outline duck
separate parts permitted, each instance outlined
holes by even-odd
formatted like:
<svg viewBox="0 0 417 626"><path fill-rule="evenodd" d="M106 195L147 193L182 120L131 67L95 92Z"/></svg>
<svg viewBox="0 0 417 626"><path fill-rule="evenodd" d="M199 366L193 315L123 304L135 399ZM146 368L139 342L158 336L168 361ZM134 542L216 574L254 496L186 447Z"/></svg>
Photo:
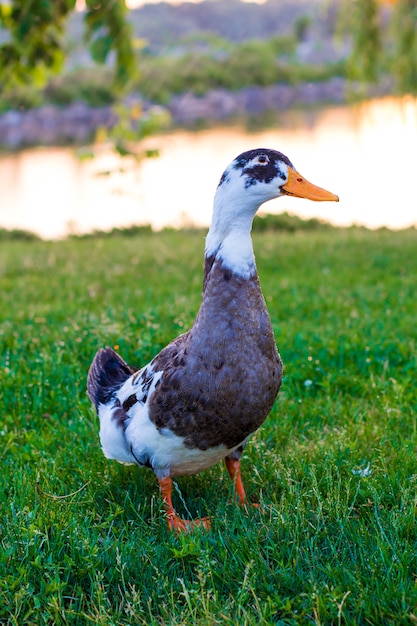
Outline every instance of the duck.
<svg viewBox="0 0 417 626"><path fill-rule="evenodd" d="M210 528L211 520L207 517L188 520L177 514L173 502L173 479L203 471L223 460L233 484L234 499L238 505L249 508L241 472L241 457L248 440L258 429L271 411L282 382L283 364L277 348L269 316L258 277L251 236L252 222L261 204L283 196L295 196L317 201L339 201L336 195L311 183L300 175L287 156L273 149L256 148L243 152L228 165L221 177L215 193L211 224L206 238L201 305L191 328L173 340L147 364L139 368L128 365L116 351L109 347L99 349L89 369L87 381L87 393L97 412L100 424L99 436L104 456L119 462L152 469L158 481L165 515L169 530L180 532Z"/></svg>

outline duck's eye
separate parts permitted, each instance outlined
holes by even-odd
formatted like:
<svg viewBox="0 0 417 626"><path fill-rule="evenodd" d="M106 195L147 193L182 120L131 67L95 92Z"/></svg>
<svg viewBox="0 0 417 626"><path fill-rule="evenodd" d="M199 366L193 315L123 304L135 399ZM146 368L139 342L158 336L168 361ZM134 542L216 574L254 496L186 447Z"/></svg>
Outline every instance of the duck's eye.
<svg viewBox="0 0 417 626"><path fill-rule="evenodd" d="M264 155L259 155L258 158L258 163L262 165L266 165L269 161L269 160L268 156Z"/></svg>

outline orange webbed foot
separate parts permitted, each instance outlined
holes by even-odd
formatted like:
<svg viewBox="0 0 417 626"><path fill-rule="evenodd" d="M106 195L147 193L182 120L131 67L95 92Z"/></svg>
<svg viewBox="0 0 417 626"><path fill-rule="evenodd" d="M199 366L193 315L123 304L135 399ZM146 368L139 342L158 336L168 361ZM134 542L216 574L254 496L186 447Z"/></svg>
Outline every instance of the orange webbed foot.
<svg viewBox="0 0 417 626"><path fill-rule="evenodd" d="M188 520L181 518L175 514L175 516L171 515L167 517L167 521L169 530L176 532L192 532L199 529L210 530L211 525L209 518L199 518L192 520Z"/></svg>
<svg viewBox="0 0 417 626"><path fill-rule="evenodd" d="M191 532L199 529L210 530L210 522L209 518L198 518L194 520L187 520L180 517L176 513L172 503L172 480L169 476L163 479L158 479L159 484L164 504L167 520L169 530L176 532Z"/></svg>

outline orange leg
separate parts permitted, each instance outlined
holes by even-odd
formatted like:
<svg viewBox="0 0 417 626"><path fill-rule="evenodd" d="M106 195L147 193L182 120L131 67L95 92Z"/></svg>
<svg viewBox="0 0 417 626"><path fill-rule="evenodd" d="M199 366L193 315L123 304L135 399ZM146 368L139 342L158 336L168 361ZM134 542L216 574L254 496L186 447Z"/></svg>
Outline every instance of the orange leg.
<svg viewBox="0 0 417 626"><path fill-rule="evenodd" d="M234 487L235 495L237 496L240 506L245 506L249 504L245 492L241 475L240 460L233 459L229 458L225 458L226 467L231 478L234 483ZM259 504L252 504L252 506L259 507Z"/></svg>
<svg viewBox="0 0 417 626"><path fill-rule="evenodd" d="M172 501L172 480L169 476L163 479L158 479L159 484L163 500L169 529L173 531L182 532L192 531L197 527L202 527L207 530L210 528L210 522L208 518L204 518L192 520L187 520L180 518L176 513Z"/></svg>

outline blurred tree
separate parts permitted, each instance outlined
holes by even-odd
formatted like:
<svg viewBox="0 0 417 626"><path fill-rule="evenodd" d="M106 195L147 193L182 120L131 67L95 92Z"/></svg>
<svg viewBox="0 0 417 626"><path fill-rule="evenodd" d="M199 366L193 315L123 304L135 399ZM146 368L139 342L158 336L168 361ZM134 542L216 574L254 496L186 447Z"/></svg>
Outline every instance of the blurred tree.
<svg viewBox="0 0 417 626"><path fill-rule="evenodd" d="M381 72L382 54L383 51L382 46L379 16L379 8L377 0L355 0L353 3L350 22L350 26L353 40L352 52L348 64L348 71L350 79L366 82L376 83Z"/></svg>
<svg viewBox="0 0 417 626"><path fill-rule="evenodd" d="M395 45L393 68L399 91L403 93L412 92L416 92L417 88L417 0L398 0L394 13L393 20L393 26Z"/></svg>
<svg viewBox="0 0 417 626"><path fill-rule="evenodd" d="M67 19L76 9L77 0L0 0L0 34L2 38L0 45L0 92L7 101L7 96L21 108L26 94L29 98L28 107L42 103L39 95L50 79L59 74L63 67L67 51L65 45L65 31ZM112 62L113 85L109 79L107 88L114 101L123 94L136 73L136 64L131 27L126 19L127 9L124 0L85 0L85 38L94 61L101 64ZM99 129L95 140L109 141L121 156L129 156L138 161L147 156L156 156L157 150L138 151L137 143L168 124L169 118L166 112L159 108L152 109L144 113L139 104L126 105L119 103L116 113L118 122L109 130ZM98 90L93 80L89 86L91 91ZM94 153L88 149L89 157Z"/></svg>
<svg viewBox="0 0 417 626"><path fill-rule="evenodd" d="M43 87L50 76L59 72L65 59L64 32L67 18L76 9L76 0L0 0L0 27L6 36L4 42L0 44L0 88L2 92L27 84ZM85 24L86 28L85 37L89 43L92 56L96 62L105 63L112 51L115 55L115 65L114 80L118 87L125 85L134 74L135 66L131 30L126 20L126 8L124 0L86 0Z"/></svg>

